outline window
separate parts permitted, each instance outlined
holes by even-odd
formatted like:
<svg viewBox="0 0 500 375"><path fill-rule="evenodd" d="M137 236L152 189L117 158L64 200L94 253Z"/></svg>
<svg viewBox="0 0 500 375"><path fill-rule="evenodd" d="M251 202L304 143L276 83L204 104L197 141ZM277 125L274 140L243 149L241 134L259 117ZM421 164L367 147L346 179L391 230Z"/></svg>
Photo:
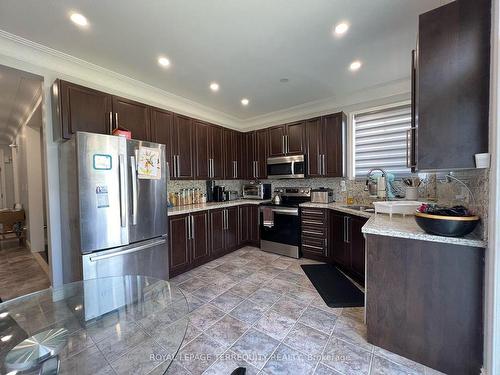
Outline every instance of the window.
<svg viewBox="0 0 500 375"><path fill-rule="evenodd" d="M353 118L353 165L355 177L365 177L369 170L373 168L382 168L396 176L408 175L412 172L407 166L407 136L411 127L411 106L409 103L392 106L387 108L359 113L355 114Z"/></svg>

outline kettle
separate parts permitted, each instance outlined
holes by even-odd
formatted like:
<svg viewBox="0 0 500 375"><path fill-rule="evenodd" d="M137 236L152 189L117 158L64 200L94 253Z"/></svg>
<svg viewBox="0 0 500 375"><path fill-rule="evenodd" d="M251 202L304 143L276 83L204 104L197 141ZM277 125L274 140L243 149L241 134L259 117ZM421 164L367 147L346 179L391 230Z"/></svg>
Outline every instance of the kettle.
<svg viewBox="0 0 500 375"><path fill-rule="evenodd" d="M281 203L281 198L279 193L276 193L273 198L272 201L272 203L276 205L280 205Z"/></svg>

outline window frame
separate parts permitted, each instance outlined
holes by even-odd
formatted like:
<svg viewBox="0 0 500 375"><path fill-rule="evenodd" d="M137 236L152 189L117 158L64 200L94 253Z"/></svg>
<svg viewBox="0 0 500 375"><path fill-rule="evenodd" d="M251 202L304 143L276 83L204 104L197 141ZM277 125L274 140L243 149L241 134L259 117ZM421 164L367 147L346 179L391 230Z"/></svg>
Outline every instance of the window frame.
<svg viewBox="0 0 500 375"><path fill-rule="evenodd" d="M358 181L367 179L363 176L356 176L355 172L356 168L355 166L356 162L355 157L356 150L355 141L355 117L360 114L363 114L368 112L379 111L390 109L401 106L410 105L411 107L411 99L394 102L378 106L371 107L367 107L356 111L349 112L348 117L348 150L347 177L351 180L358 180ZM396 176L394 180L401 180L401 178L407 177L413 175L410 169L408 175L404 174Z"/></svg>

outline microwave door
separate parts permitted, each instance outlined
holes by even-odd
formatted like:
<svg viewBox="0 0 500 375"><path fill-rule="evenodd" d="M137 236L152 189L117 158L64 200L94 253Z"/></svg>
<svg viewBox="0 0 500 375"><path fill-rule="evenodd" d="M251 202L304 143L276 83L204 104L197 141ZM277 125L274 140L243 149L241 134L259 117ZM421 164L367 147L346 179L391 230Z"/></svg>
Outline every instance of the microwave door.
<svg viewBox="0 0 500 375"><path fill-rule="evenodd" d="M167 172L165 156L165 145L148 142L133 140L127 140L127 156L129 164L127 180L128 184L129 195L128 199L129 211L128 219L129 225L129 237L130 243L134 243L145 240L165 235L167 231ZM151 149L160 156L160 173L159 178L140 178L138 170L139 158L141 158L141 148L144 150Z"/></svg>
<svg viewBox="0 0 500 375"><path fill-rule="evenodd" d="M127 217L127 198L126 173L127 163L125 138L87 133L77 133L76 155L78 166L77 171L78 175L76 191L75 195L79 197L79 203L80 249L82 253L87 253L128 244Z"/></svg>

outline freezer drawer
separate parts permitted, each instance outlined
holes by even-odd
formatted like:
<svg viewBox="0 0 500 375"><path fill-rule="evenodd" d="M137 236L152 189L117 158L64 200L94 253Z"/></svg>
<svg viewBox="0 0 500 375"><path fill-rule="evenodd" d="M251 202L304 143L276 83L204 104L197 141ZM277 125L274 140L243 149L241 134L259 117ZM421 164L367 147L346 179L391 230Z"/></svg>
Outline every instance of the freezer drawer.
<svg viewBox="0 0 500 375"><path fill-rule="evenodd" d="M153 277L164 280L168 280L168 241L164 236L154 239L140 242L130 245L114 249L87 254L82 256L83 270L83 280L113 276L134 275L139 275Z"/></svg>

